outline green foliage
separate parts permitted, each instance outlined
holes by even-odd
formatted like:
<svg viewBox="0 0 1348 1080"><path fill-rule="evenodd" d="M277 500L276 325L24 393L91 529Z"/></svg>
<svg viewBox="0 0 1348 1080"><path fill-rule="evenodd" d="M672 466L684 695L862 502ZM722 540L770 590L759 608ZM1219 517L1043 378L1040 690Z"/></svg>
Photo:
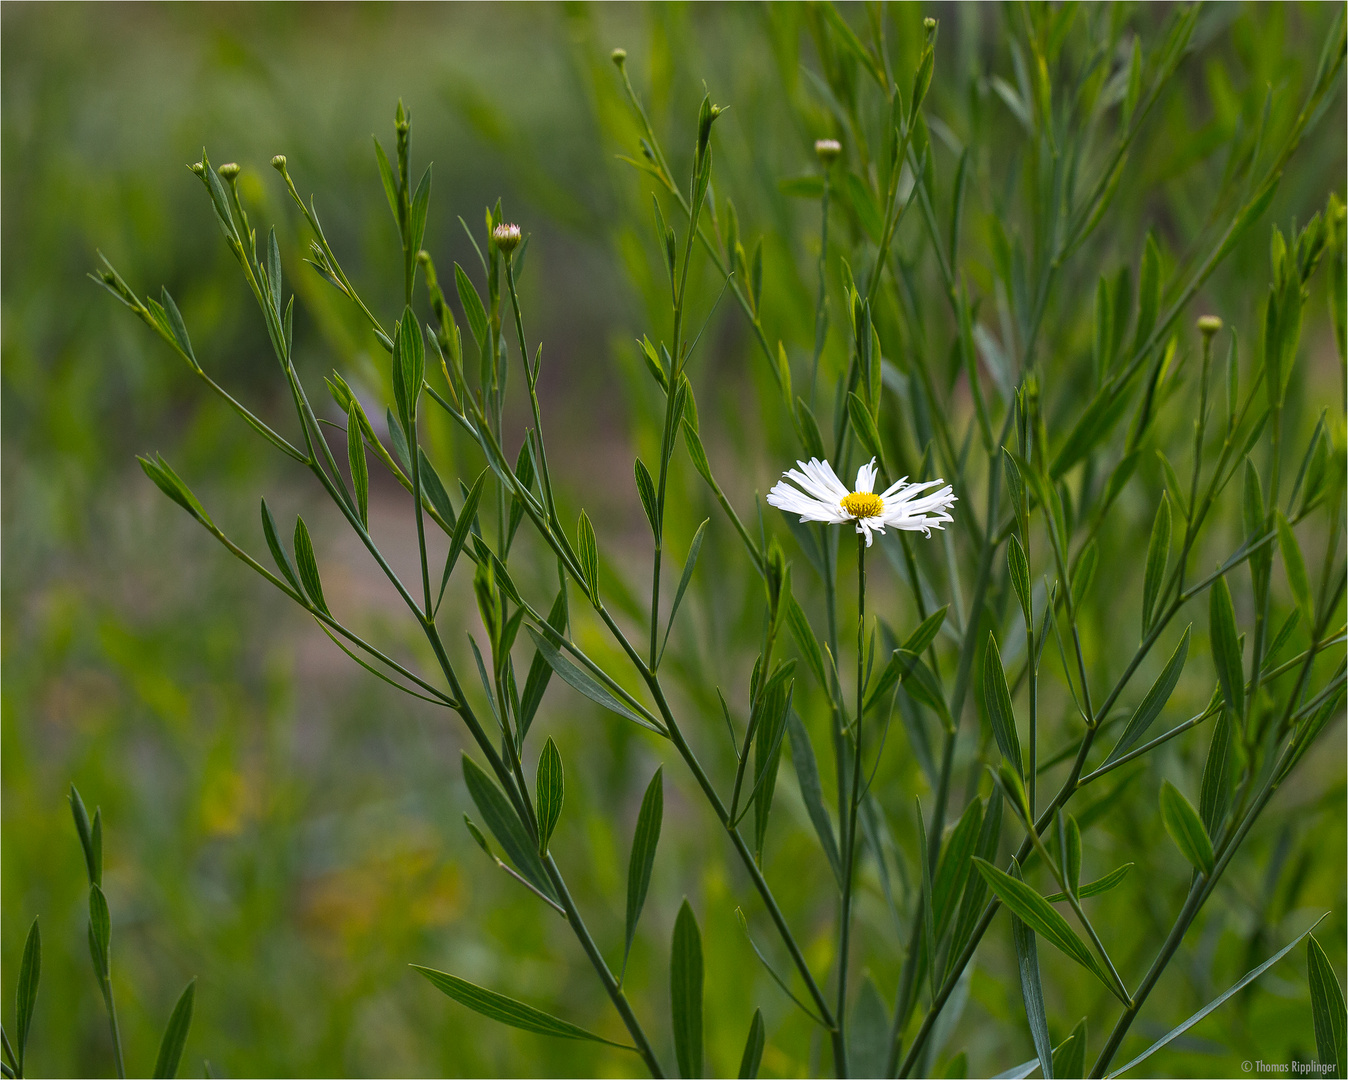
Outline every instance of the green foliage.
<svg viewBox="0 0 1348 1080"><path fill-rule="evenodd" d="M932 18L897 5L654 7L236 13L31 9L6 14L5 556L3 961L18 978L11 1070L85 1076L120 1069L120 1030L135 1068L197 1073L197 1053L235 1075L668 1073L991 1075L1020 1060L1058 1075L1110 1074L1145 1033L1190 1017L1137 1060L1159 1075L1208 1075L1317 1046L1343 951L1343 18L1338 8L1035 6ZM826 458L845 481L874 456L880 490L943 478L958 497L944 531L878 533L857 575L851 527L801 523L757 499L794 460ZM1236 978L1327 908L1308 987L1232 997L1284 953ZM73 775L119 822L104 877L101 816L71 796L87 881L59 796ZM183 186L181 134L201 132L243 166L201 160ZM422 968L462 1009L405 975L408 961L431 960L531 1002ZM39 910L47 926L41 997L25 940ZM1197 876L1155 840L1156 801ZM70 933L88 911L95 980ZM91 290L71 275L104 248ZM633 836L623 919L622 838Z"/></svg>

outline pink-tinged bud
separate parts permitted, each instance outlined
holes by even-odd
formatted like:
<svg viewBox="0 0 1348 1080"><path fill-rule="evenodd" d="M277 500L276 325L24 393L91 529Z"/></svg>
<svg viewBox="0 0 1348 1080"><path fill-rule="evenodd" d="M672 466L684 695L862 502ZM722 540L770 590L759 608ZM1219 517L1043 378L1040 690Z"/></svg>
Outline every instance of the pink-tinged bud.
<svg viewBox="0 0 1348 1080"><path fill-rule="evenodd" d="M503 223L496 226L493 231L493 239L497 246L508 258L518 246L522 236L519 225Z"/></svg>

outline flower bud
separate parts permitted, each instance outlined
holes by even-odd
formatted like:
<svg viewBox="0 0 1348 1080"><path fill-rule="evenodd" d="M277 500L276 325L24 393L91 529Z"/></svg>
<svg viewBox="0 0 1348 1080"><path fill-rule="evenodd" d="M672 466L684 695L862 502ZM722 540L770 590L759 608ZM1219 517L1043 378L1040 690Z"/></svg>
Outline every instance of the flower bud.
<svg viewBox="0 0 1348 1080"><path fill-rule="evenodd" d="M287 163L286 155L278 154L271 159L271 166L279 172L284 173Z"/></svg>
<svg viewBox="0 0 1348 1080"><path fill-rule="evenodd" d="M822 164L827 166L837 159L841 152L841 143L835 139L817 139L814 144L815 153Z"/></svg>
<svg viewBox="0 0 1348 1080"><path fill-rule="evenodd" d="M195 174L199 176L204 175L205 167L201 161L197 161L189 166L190 170Z"/></svg>
<svg viewBox="0 0 1348 1080"><path fill-rule="evenodd" d="M1223 325L1222 321L1219 317L1211 315L1203 315L1197 321L1197 327L1205 337L1210 337L1220 331Z"/></svg>
<svg viewBox="0 0 1348 1080"><path fill-rule="evenodd" d="M220 165L218 171L219 177L231 182L237 178L241 170L239 165L233 162Z"/></svg>
<svg viewBox="0 0 1348 1080"><path fill-rule="evenodd" d="M521 231L518 225L503 223L495 226L493 233L493 239L497 246L508 258L518 246L521 240Z"/></svg>
<svg viewBox="0 0 1348 1080"><path fill-rule="evenodd" d="M937 25L937 20L931 16L924 18L923 23L924 29L929 32L935 30Z"/></svg>
<svg viewBox="0 0 1348 1080"><path fill-rule="evenodd" d="M622 48L614 48L611 53L611 60L620 70L623 66L627 56L626 50Z"/></svg>

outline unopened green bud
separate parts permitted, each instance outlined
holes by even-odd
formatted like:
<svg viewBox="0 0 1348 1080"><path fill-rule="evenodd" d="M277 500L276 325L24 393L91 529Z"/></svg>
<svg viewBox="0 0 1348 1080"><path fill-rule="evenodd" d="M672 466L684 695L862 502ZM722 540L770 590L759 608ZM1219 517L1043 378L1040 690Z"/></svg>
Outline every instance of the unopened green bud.
<svg viewBox="0 0 1348 1080"><path fill-rule="evenodd" d="M189 165L190 170L195 174L199 176L204 175L205 169L203 162L199 161Z"/></svg>
<svg viewBox="0 0 1348 1080"><path fill-rule="evenodd" d="M429 252L424 249L422 249L417 252L416 257L418 264L424 267L430 264L431 258Z"/></svg>
<svg viewBox="0 0 1348 1080"><path fill-rule="evenodd" d="M923 23L924 29L929 33L937 28L937 20L931 16L924 18Z"/></svg>
<svg viewBox="0 0 1348 1080"><path fill-rule="evenodd" d="M626 50L620 47L612 50L611 55L611 59L614 64L621 69L625 62L627 55Z"/></svg>
<svg viewBox="0 0 1348 1080"><path fill-rule="evenodd" d="M220 165L218 172L222 179L232 182L237 178L241 170L239 165L233 162Z"/></svg>
<svg viewBox="0 0 1348 1080"><path fill-rule="evenodd" d="M841 152L841 143L835 139L817 139L814 144L815 152L818 158L826 167L838 158Z"/></svg>
<svg viewBox="0 0 1348 1080"><path fill-rule="evenodd" d="M278 154L271 159L271 166L278 171L284 173L287 163L286 155Z"/></svg>
<svg viewBox="0 0 1348 1080"><path fill-rule="evenodd" d="M1219 317L1211 315L1203 315L1197 321L1197 327L1202 334L1206 337L1210 337L1220 331L1223 325L1222 321Z"/></svg>

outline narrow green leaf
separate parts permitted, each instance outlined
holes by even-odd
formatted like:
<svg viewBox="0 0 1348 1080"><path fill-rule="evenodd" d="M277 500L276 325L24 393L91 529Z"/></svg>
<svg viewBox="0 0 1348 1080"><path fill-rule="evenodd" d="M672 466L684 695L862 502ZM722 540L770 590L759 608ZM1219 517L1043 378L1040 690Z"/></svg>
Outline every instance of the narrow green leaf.
<svg viewBox="0 0 1348 1080"><path fill-rule="evenodd" d="M1278 541L1288 582L1297 603L1309 626L1314 622L1314 611L1309 582L1305 565L1298 543L1284 515L1278 511L1277 516Z"/></svg>
<svg viewBox="0 0 1348 1080"><path fill-rule="evenodd" d="M1191 1028L1275 964L1307 937L1316 924L1313 925L1263 963L1249 972L1214 1000L1177 1026L1135 1058L1110 1074L1109 1080L1126 1073Z"/></svg>
<svg viewBox="0 0 1348 1080"><path fill-rule="evenodd" d="M947 955L951 959L960 955L973 933L976 924L981 915L988 890L987 884L981 875L971 874L969 878L956 920ZM986 802L982 824L975 852L976 857L987 860L995 857L999 839L1003 812L1003 799L995 792Z"/></svg>
<svg viewBox="0 0 1348 1080"><path fill-rule="evenodd" d="M1010 911L1062 952L1092 973L1113 992L1113 987L1092 955L1064 919L1048 902L1026 883L1017 880L986 861L975 858L975 865L994 892Z"/></svg>
<svg viewBox="0 0 1348 1080"><path fill-rule="evenodd" d="M486 478L490 470L485 468L478 476L466 497L455 523L447 555L440 588L440 594L442 597L453 569L473 529Z"/></svg>
<svg viewBox="0 0 1348 1080"><path fill-rule="evenodd" d="M1054 1075L1052 1057L1052 1046L1049 1034L1037 953L1037 944L1033 931L1013 913L1011 917L1012 935L1017 959L1025 1012L1036 1051L1044 1077L1051 1079ZM1019 879L1019 868L1013 863L1013 875Z"/></svg>
<svg viewBox="0 0 1348 1080"><path fill-rule="evenodd" d="M755 820L755 853L761 860L774 795L779 766L781 745L786 731L786 721L790 710L794 684L792 677L796 664L794 659L781 664L756 697L751 715L751 723L756 729L754 752L754 787L752 792Z"/></svg>
<svg viewBox="0 0 1348 1080"><path fill-rule="evenodd" d="M1147 552L1142 607L1142 634L1146 634L1152 623L1152 618L1168 564L1171 543L1172 519L1168 496L1163 492L1154 521Z"/></svg>
<svg viewBox="0 0 1348 1080"><path fill-rule="evenodd" d="M916 802L916 816L918 836L917 856L920 867L921 901L924 941L931 992L935 995L937 988L936 957L937 957L933 891L929 842L920 803Z"/></svg>
<svg viewBox="0 0 1348 1080"><path fill-rule="evenodd" d="M1217 836L1225 818L1231 792L1232 781L1230 763L1231 724L1230 710L1223 708L1217 717L1202 777L1200 793L1200 816L1205 829L1209 836Z"/></svg>
<svg viewBox="0 0 1348 1080"><path fill-rule="evenodd" d="M797 428L804 450L812 457L823 459L827 456L818 424L814 414L802 398L797 396L795 414Z"/></svg>
<svg viewBox="0 0 1348 1080"><path fill-rule="evenodd" d="M886 471L882 443L875 421L865 404L854 392L848 391L848 411L854 431L864 451L877 459L882 472Z"/></svg>
<svg viewBox="0 0 1348 1080"><path fill-rule="evenodd" d="M70 789L69 799L76 829L86 861L87 876L91 885L101 884L102 863L101 856L101 843L96 845L87 811L80 795L73 782Z"/></svg>
<svg viewBox="0 0 1348 1080"><path fill-rule="evenodd" d="M1087 1043L1087 1020L1083 1017L1066 1040L1053 1050L1052 1061L1053 1075L1057 1077L1072 1078L1085 1076Z"/></svg>
<svg viewBox="0 0 1348 1080"><path fill-rule="evenodd" d="M465 753L462 757L462 772L469 794L488 828L514 864L516 869L546 896L555 900L556 895L545 872L535 844L529 836L510 802L494 781Z"/></svg>
<svg viewBox="0 0 1348 1080"><path fill-rule="evenodd" d="M981 800L975 798L970 803L943 845L939 863L932 885L936 938L940 939L954 914L956 904L962 894L972 868L972 860L982 825L983 807Z"/></svg>
<svg viewBox="0 0 1348 1080"><path fill-rule="evenodd" d="M176 1003L161 1041L153 1076L158 1080L169 1080L176 1077L192 1020L196 981L194 977L187 985Z"/></svg>
<svg viewBox="0 0 1348 1080"><path fill-rule="evenodd" d="M486 350L489 346L489 325L485 308L474 286L461 266L455 262L455 276L456 288L465 317L469 323L470 329L480 350Z"/></svg>
<svg viewBox="0 0 1348 1080"><path fill-rule="evenodd" d="M19 972L16 1000L17 1023L16 1032L18 1073L23 1076L26 1044L30 1030L39 987L41 968L41 939L38 919L34 918L26 939Z"/></svg>
<svg viewBox="0 0 1348 1080"><path fill-rule="evenodd" d="M857 1077L884 1077L890 1045L890 1019L887 1007L871 977L866 975L863 979L848 1024L849 1060L850 1075Z"/></svg>
<svg viewBox="0 0 1348 1080"><path fill-rule="evenodd" d="M421 249L423 243L427 217L432 175L432 166L428 165L413 196L409 221L409 253L414 265L417 252Z"/></svg>
<svg viewBox="0 0 1348 1080"><path fill-rule="evenodd" d="M446 995L481 1015L513 1027L534 1033L575 1040L586 1040L626 1049L634 1048L601 1037L526 1004L453 975L418 965L410 965Z"/></svg>
<svg viewBox="0 0 1348 1080"><path fill-rule="evenodd" d="M290 558L280 541L273 517L264 497L261 501L261 516L264 534L268 547L277 566L283 576L298 594L304 592Z"/></svg>
<svg viewBox="0 0 1348 1080"><path fill-rule="evenodd" d="M1079 886L1077 892L1078 899L1083 899L1099 895L1111 890L1121 883L1135 864L1131 862L1125 864L1096 880ZM1068 897L1063 891L1045 896L1050 903L1065 901Z"/></svg>
<svg viewBox="0 0 1348 1080"><path fill-rule="evenodd" d="M281 263L279 248L276 238L275 227L269 229L267 245L267 283L274 311L279 320L282 313L282 286Z"/></svg>
<svg viewBox="0 0 1348 1080"><path fill-rule="evenodd" d="M1189 514L1186 497L1177 473L1165 453L1158 448L1156 455L1162 470L1162 477L1167 493L1187 522Z"/></svg>
<svg viewBox="0 0 1348 1080"><path fill-rule="evenodd" d="M1160 810L1165 829L1188 862L1195 868L1207 875L1213 873L1214 857L1211 841L1198 814L1185 797L1168 779L1162 782L1160 794Z"/></svg>
<svg viewBox="0 0 1348 1080"><path fill-rule="evenodd" d="M660 524L657 506L657 495L654 482L649 472L641 459L637 458L634 465L635 478L640 499L651 529L656 538L660 538Z"/></svg>
<svg viewBox="0 0 1348 1080"><path fill-rule="evenodd" d="M1321 1075L1343 1077L1348 1056L1346 1052L1345 997L1336 975L1322 947L1312 934L1307 940L1308 975L1318 1059L1321 1064L1333 1064L1333 1071Z"/></svg>
<svg viewBox="0 0 1348 1080"><path fill-rule="evenodd" d="M647 894L662 824L663 806L662 768L658 768L647 786L639 812L629 862L626 907L625 940L623 965L624 971Z"/></svg>
<svg viewBox="0 0 1348 1080"><path fill-rule="evenodd" d="M111 931L110 914L105 895L98 883L90 886L89 905L89 942L96 973L105 984L110 976L110 937Z"/></svg>
<svg viewBox="0 0 1348 1080"><path fill-rule="evenodd" d="M527 733L532 723L552 675L552 669L543 655L535 651L521 697L518 718L521 742ZM559 637L567 631L568 613L566 591L564 586L559 592L548 615L548 625Z"/></svg>
<svg viewBox="0 0 1348 1080"><path fill-rule="evenodd" d="M1031 627L1033 623L1032 594L1027 557L1018 538L1012 534L1007 548L1009 576L1019 601L1026 626Z"/></svg>
<svg viewBox="0 0 1348 1080"><path fill-rule="evenodd" d="M884 227L884 222L879 208L863 180L854 173L848 172L841 187L859 222L872 243L879 243Z"/></svg>
<svg viewBox="0 0 1348 1080"><path fill-rule="evenodd" d="M564 799L564 774L562 760L553 739L549 737L546 741L538 764L536 776L536 809L538 821L540 855L546 853L551 836L559 819Z"/></svg>
<svg viewBox="0 0 1348 1080"><path fill-rule="evenodd" d="M752 1020L742 1057L738 1073L739 1080L756 1080L758 1074L765 1045L765 1027L760 1008L756 1008Z"/></svg>
<svg viewBox="0 0 1348 1080"><path fill-rule="evenodd" d="M832 822L824 803L817 762L808 733L798 715L792 709L787 718L792 758L803 800L815 831L839 886L842 879L841 861Z"/></svg>
<svg viewBox="0 0 1348 1080"><path fill-rule="evenodd" d="M1217 579L1210 589L1209 611L1211 644L1214 664L1225 701L1239 719L1244 716L1244 679L1242 667L1241 648L1237 635L1234 610L1229 589L1224 576Z"/></svg>
<svg viewBox="0 0 1348 1080"><path fill-rule="evenodd" d="M418 456L419 476L423 495L447 526L453 527L456 520L448 495L438 473L426 455L424 448L418 447Z"/></svg>
<svg viewBox="0 0 1348 1080"><path fill-rule="evenodd" d="M392 169L384 149L376 136L372 136L374 140L377 160L381 179L390 208L396 224L399 221L397 190L397 183L393 175Z"/></svg>
<svg viewBox="0 0 1348 1080"><path fill-rule="evenodd" d="M146 475L158 486L160 490L205 526L211 527L211 519L200 502L176 473L160 455L154 461L140 456L137 459Z"/></svg>
<svg viewBox="0 0 1348 1080"><path fill-rule="evenodd" d="M793 638L822 689L827 692L830 688L826 665L822 651L805 614L795 595L788 597L787 616L787 623Z"/></svg>
<svg viewBox="0 0 1348 1080"><path fill-rule="evenodd" d="M703 961L700 933L690 905L685 898L676 918L671 951L670 975L672 1022L676 1055L681 1075L688 1080L703 1076Z"/></svg>
<svg viewBox="0 0 1348 1080"><path fill-rule="evenodd" d="M1167 703L1177 684L1186 661L1189 644L1191 625L1186 627L1180 641L1165 667L1150 688L1127 722L1124 732L1106 759L1105 764L1112 762L1127 752L1147 730Z"/></svg>
<svg viewBox="0 0 1348 1080"><path fill-rule="evenodd" d="M369 471L356 407L354 400L348 413L348 458L359 518L362 525L368 529Z"/></svg>
<svg viewBox="0 0 1348 1080"><path fill-rule="evenodd" d="M176 304L165 287L161 292L163 307L171 331L179 348L193 363L197 363L183 319Z"/></svg>
<svg viewBox="0 0 1348 1080"><path fill-rule="evenodd" d="M593 527L587 514L582 510L579 518L577 552L585 584L591 600L598 600L598 566L597 545Z"/></svg>
<svg viewBox="0 0 1348 1080"><path fill-rule="evenodd" d="M587 671L573 663L531 627L527 628L536 648L555 673L576 690L599 705L647 729L665 735L664 729L656 726L623 703Z"/></svg>
<svg viewBox="0 0 1348 1080"><path fill-rule="evenodd" d="M312 542L307 528L302 519L297 516L294 539L295 558L304 592L314 605L327 614L328 608L323 593Z"/></svg>
<svg viewBox="0 0 1348 1080"><path fill-rule="evenodd" d="M1076 566L1072 574L1070 587L1074 605L1080 605L1090 587L1093 579L1098 557L1098 549L1095 541L1091 540L1079 555Z"/></svg>
<svg viewBox="0 0 1348 1080"><path fill-rule="evenodd" d="M985 652L982 685L981 689L985 708L992 726L995 738L1004 757L1012 766L1017 776L1023 779L1024 774L1020 747L1010 695L995 636L989 631Z"/></svg>
<svg viewBox="0 0 1348 1080"><path fill-rule="evenodd" d="M675 616L691 580L705 535L705 531L710 519L703 520L696 531L690 545L689 552L671 606L664 639L660 652L661 656L673 627Z"/></svg>

